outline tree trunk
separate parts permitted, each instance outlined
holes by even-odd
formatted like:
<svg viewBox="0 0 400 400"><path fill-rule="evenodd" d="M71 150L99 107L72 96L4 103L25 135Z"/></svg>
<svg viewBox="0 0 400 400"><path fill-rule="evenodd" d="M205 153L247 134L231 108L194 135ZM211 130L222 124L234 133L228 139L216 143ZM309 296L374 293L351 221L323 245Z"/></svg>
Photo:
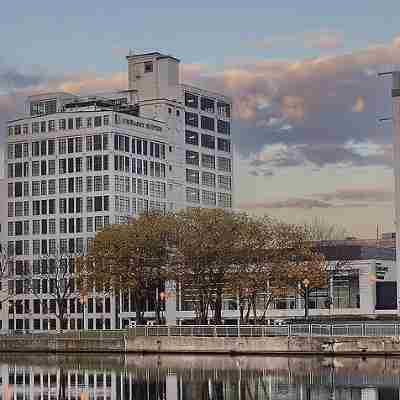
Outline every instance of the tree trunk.
<svg viewBox="0 0 400 400"><path fill-rule="evenodd" d="M305 297L304 295L305 303L305 308L304 306L305 314L305 319L308 320L309 316L309 289L307 288L305 288Z"/></svg>
<svg viewBox="0 0 400 400"><path fill-rule="evenodd" d="M223 290L219 289L217 291L215 303L214 316L214 322L217 326L218 325L222 324L222 291Z"/></svg>
<svg viewBox="0 0 400 400"><path fill-rule="evenodd" d="M136 316L135 320L137 325L144 325L145 321L144 322L143 301L142 297L135 294Z"/></svg>
<svg viewBox="0 0 400 400"><path fill-rule="evenodd" d="M66 398L66 392L67 378L65 370L61 366L60 371L60 378L59 393L58 400L65 400Z"/></svg>

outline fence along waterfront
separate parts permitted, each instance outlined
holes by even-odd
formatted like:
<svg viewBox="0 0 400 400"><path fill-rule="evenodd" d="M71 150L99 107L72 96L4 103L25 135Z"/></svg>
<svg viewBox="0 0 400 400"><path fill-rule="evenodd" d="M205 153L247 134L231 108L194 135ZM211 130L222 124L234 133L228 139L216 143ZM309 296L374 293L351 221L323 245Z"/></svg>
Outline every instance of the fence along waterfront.
<svg viewBox="0 0 400 400"><path fill-rule="evenodd" d="M400 324L344 324L340 325L322 324L294 324L292 325L200 325L169 325L137 326L123 330L89 330L60 332L52 331L37 333L27 333L16 331L10 331L7 336L18 336L20 333L23 336L31 335L37 338L57 334L65 338L80 338L84 339L97 338L116 338L138 336L184 336L207 337L259 337L282 336L312 336L316 337L323 336L354 337L395 337L400 336Z"/></svg>

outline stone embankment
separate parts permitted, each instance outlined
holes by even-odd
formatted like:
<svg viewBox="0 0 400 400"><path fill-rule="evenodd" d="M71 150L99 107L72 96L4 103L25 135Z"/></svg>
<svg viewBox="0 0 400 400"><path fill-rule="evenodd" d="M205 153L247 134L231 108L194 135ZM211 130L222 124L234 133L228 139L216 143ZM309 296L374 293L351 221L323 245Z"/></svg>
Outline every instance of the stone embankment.
<svg viewBox="0 0 400 400"><path fill-rule="evenodd" d="M400 355L400 337L317 337L303 337L299 336L285 337L204 337L154 336L148 337L144 336L94 337L71 337L65 334L2 336L0 340L0 352L33 352L64 353L142 353L201 354L228 354L232 355L249 354L282 355L290 354L299 355L329 354L334 355Z"/></svg>

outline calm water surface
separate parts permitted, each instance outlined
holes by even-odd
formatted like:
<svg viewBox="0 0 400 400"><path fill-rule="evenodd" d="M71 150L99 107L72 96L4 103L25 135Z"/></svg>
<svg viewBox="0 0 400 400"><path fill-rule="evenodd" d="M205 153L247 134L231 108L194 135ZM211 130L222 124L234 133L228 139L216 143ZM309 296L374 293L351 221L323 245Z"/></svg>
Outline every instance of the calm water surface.
<svg viewBox="0 0 400 400"><path fill-rule="evenodd" d="M400 400L400 358L321 358L252 357L178 356L150 356L70 355L66 356L44 355L22 355L2 354L0 358L0 400L53 400L57 399L102 400L213 400L279 400L343 399L350 400Z"/></svg>

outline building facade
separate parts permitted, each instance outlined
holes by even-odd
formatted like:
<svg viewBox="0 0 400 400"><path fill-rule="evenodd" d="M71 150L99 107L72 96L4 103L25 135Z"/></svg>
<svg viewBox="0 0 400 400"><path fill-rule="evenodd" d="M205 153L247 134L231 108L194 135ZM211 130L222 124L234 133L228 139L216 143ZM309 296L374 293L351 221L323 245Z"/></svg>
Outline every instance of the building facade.
<svg viewBox="0 0 400 400"><path fill-rule="evenodd" d="M231 134L231 100L222 95L181 84L179 77L179 62L176 58L156 53L128 56L128 81L126 90L99 96L79 96L67 93L46 93L27 98L25 115L7 123L7 146L4 165L5 177L2 183L4 221L1 232L3 245L7 258L7 266L2 285L3 306L1 312L3 329L45 330L68 329L106 329L119 328L135 315L130 295L117 297L90 295L82 301L78 295L65 297L68 320L66 326L59 327L56 293L59 276L55 273L61 256L83 253L97 232L110 224L127 222L130 217L150 210L171 211L189 207L219 207L229 209L233 208L233 164ZM70 285L74 267L67 256L68 273L65 277ZM149 317L154 314L154 304L150 301L147 307Z"/></svg>

